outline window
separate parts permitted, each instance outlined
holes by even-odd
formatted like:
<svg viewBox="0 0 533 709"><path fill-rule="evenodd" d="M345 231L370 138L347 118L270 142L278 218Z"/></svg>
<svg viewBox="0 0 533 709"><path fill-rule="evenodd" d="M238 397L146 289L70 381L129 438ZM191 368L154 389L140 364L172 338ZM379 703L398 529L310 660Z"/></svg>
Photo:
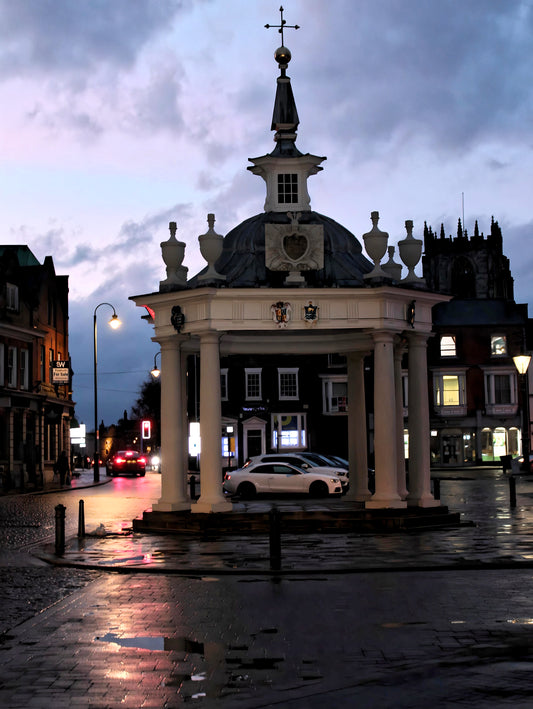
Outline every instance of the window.
<svg viewBox="0 0 533 709"><path fill-rule="evenodd" d="M323 404L323 414L346 413L348 409L347 388L348 388L346 375L338 375L336 376L323 377L322 382Z"/></svg>
<svg viewBox="0 0 533 709"><path fill-rule="evenodd" d="M507 355L507 350L506 335L491 335L491 356L495 357Z"/></svg>
<svg viewBox="0 0 533 709"><path fill-rule="evenodd" d="M3 387L4 385L4 344L0 342L0 387Z"/></svg>
<svg viewBox="0 0 533 709"><path fill-rule="evenodd" d="M18 290L18 286L8 283L6 285L6 309L13 311L18 311L19 305Z"/></svg>
<svg viewBox="0 0 533 709"><path fill-rule="evenodd" d="M20 359L19 380L21 389L28 389L29 377L29 354L28 350L24 349L20 351Z"/></svg>
<svg viewBox="0 0 533 709"><path fill-rule="evenodd" d="M306 414L272 414L272 446L274 450L289 449L303 449L307 446L306 439Z"/></svg>
<svg viewBox="0 0 533 709"><path fill-rule="evenodd" d="M16 387L17 381L17 351L15 347L8 347L7 374L7 385L11 387Z"/></svg>
<svg viewBox="0 0 533 709"><path fill-rule="evenodd" d="M345 355L335 354L337 353L328 354L328 368L342 368L347 366L347 360Z"/></svg>
<svg viewBox="0 0 533 709"><path fill-rule="evenodd" d="M408 372L402 372L402 404L404 409L407 410L408 408Z"/></svg>
<svg viewBox="0 0 533 709"><path fill-rule="evenodd" d="M41 382L45 382L46 380L45 356L45 346L41 344L40 349L40 378Z"/></svg>
<svg viewBox="0 0 533 709"><path fill-rule="evenodd" d="M440 338L440 353L441 357L456 357L456 340L455 336L445 335Z"/></svg>
<svg viewBox="0 0 533 709"><path fill-rule="evenodd" d="M298 185L297 174L293 173L291 174L278 174L278 202L282 204L285 203L298 203Z"/></svg>
<svg viewBox="0 0 533 709"><path fill-rule="evenodd" d="M245 373L246 383L245 381L246 393L246 400L259 400L262 398L261 377L262 368L246 368Z"/></svg>
<svg viewBox="0 0 533 709"><path fill-rule="evenodd" d="M228 400L228 370L229 369L225 368L220 370L220 374L221 396L221 400L226 401Z"/></svg>
<svg viewBox="0 0 533 709"><path fill-rule="evenodd" d="M48 366L49 364L49 382L52 383L53 379L53 374L54 356L54 352L52 348L50 348L49 351Z"/></svg>
<svg viewBox="0 0 533 709"><path fill-rule="evenodd" d="M463 406L466 404L465 391L465 375L452 373L440 373L434 375L434 393L436 406L441 407L452 407Z"/></svg>
<svg viewBox="0 0 533 709"><path fill-rule="evenodd" d="M517 405L516 380L515 371L499 368L485 371L485 399L487 406L487 413L514 413L511 411L503 411L500 407L507 407ZM492 410L491 411L491 407L496 407Z"/></svg>
<svg viewBox="0 0 533 709"><path fill-rule="evenodd" d="M48 324L56 328L56 302L49 293L48 300Z"/></svg>
<svg viewBox="0 0 533 709"><path fill-rule="evenodd" d="M293 400L298 399L298 368L278 368L278 380L279 400Z"/></svg>

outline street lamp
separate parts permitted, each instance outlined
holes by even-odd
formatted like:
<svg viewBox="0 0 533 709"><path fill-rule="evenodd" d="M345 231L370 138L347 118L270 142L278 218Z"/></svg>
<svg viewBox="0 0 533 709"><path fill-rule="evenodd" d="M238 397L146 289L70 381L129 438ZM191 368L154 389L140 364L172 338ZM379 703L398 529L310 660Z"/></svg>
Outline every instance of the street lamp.
<svg viewBox="0 0 533 709"><path fill-rule="evenodd" d="M521 386L522 410L522 456L523 460L522 467L523 470L529 471L530 430L529 415L529 403L527 391L527 370L532 356L526 355L513 356L513 361L518 372Z"/></svg>
<svg viewBox="0 0 533 709"><path fill-rule="evenodd" d="M94 483L99 482L100 477L99 470L99 437L98 418L97 395L97 311L101 306L106 305L113 309L113 314L108 324L114 329L120 328L121 322L116 313L114 306L107 302L103 302L96 306L93 317L93 337L94 369L94 430L95 434L93 467L94 473Z"/></svg>
<svg viewBox="0 0 533 709"><path fill-rule="evenodd" d="M160 377L161 371L157 366L157 356L161 354L161 351L158 351L154 357L154 365L151 371L151 373L152 377L156 380Z"/></svg>

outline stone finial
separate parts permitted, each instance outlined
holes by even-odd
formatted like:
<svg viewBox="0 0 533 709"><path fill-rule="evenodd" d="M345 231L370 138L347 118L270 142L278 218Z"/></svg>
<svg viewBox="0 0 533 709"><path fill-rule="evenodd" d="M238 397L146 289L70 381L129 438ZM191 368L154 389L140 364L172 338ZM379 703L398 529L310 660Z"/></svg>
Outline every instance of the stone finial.
<svg viewBox="0 0 533 709"><path fill-rule="evenodd" d="M389 276L394 282L398 283L401 279L402 265L394 261L395 246L390 245L387 250L388 250L389 259L382 267L383 269Z"/></svg>
<svg viewBox="0 0 533 709"><path fill-rule="evenodd" d="M215 216L212 212L207 215L208 230L205 234L198 236L201 254L208 263L208 267L206 272L198 277L198 281L222 281L226 280L226 276L218 273L215 268L215 264L222 252L223 246L223 237L214 231Z"/></svg>
<svg viewBox="0 0 533 709"><path fill-rule="evenodd" d="M160 292L178 290L186 286L188 268L181 266L184 258L186 244L177 240L176 237L177 226L176 222L169 222L170 238L165 242L161 242L162 257L166 267L167 278L160 282Z"/></svg>
<svg viewBox="0 0 533 709"><path fill-rule="evenodd" d="M413 230L413 220L405 220L405 226L407 234L405 239L399 241L398 245L401 259L408 269L408 274L401 282L405 284L425 284L424 279L417 276L414 271L415 267L420 260L422 253L423 241L420 239L415 239L412 234Z"/></svg>
<svg viewBox="0 0 533 709"><path fill-rule="evenodd" d="M389 234L380 230L378 226L379 218L379 212L374 210L371 214L371 219L373 226L371 230L362 236L364 241L366 250L369 256L374 263L374 268L371 272L364 275L364 279L368 280L372 279L387 278L389 277L386 271L381 268L380 262L386 252Z"/></svg>

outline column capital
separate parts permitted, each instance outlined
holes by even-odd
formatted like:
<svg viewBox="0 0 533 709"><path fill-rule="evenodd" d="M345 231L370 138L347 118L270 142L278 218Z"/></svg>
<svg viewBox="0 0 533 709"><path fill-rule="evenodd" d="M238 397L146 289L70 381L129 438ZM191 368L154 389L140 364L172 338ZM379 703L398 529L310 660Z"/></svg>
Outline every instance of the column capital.
<svg viewBox="0 0 533 709"><path fill-rule="evenodd" d="M428 339L434 334L416 331L411 332L405 332L405 336L407 337L409 347L414 346L426 346Z"/></svg>
<svg viewBox="0 0 533 709"><path fill-rule="evenodd" d="M218 331L212 330L207 330L196 333L199 337L201 343L205 343L218 344L221 337L224 333Z"/></svg>
<svg viewBox="0 0 533 709"><path fill-rule="evenodd" d="M162 349L166 349L170 350L175 349L179 349L184 342L190 339L189 335L180 335L176 333L176 334L165 336L160 336L151 338L153 342L159 345Z"/></svg>
<svg viewBox="0 0 533 709"><path fill-rule="evenodd" d="M375 344L378 343L393 343L397 333L393 331L387 330L375 330L371 333Z"/></svg>

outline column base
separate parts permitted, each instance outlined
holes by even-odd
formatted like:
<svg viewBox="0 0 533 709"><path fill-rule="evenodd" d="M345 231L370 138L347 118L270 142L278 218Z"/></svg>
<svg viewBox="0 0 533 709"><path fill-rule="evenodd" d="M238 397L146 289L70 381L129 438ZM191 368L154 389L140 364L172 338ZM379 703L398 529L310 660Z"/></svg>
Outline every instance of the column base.
<svg viewBox="0 0 533 709"><path fill-rule="evenodd" d="M152 505L152 510L162 512L185 511L191 509L191 504L188 502L171 502L160 500L158 502Z"/></svg>
<svg viewBox="0 0 533 709"><path fill-rule="evenodd" d="M378 499L374 497L369 500L365 502L365 509L382 509L391 508L400 509L407 508L407 502L402 500L398 498L382 498Z"/></svg>
<svg viewBox="0 0 533 709"><path fill-rule="evenodd" d="M197 502L191 505L191 513L212 513L231 512L233 509L233 504L223 499L221 500L205 500L204 502L200 496Z"/></svg>
<svg viewBox="0 0 533 709"><path fill-rule="evenodd" d="M371 499L372 493L368 490L364 491L351 490L351 487L346 494L343 499L351 501L363 502Z"/></svg>
<svg viewBox="0 0 533 709"><path fill-rule="evenodd" d="M441 504L440 500L436 500L431 496L427 496L417 497L413 496L407 498L407 503L409 507L420 507L424 508L435 507L441 507Z"/></svg>

